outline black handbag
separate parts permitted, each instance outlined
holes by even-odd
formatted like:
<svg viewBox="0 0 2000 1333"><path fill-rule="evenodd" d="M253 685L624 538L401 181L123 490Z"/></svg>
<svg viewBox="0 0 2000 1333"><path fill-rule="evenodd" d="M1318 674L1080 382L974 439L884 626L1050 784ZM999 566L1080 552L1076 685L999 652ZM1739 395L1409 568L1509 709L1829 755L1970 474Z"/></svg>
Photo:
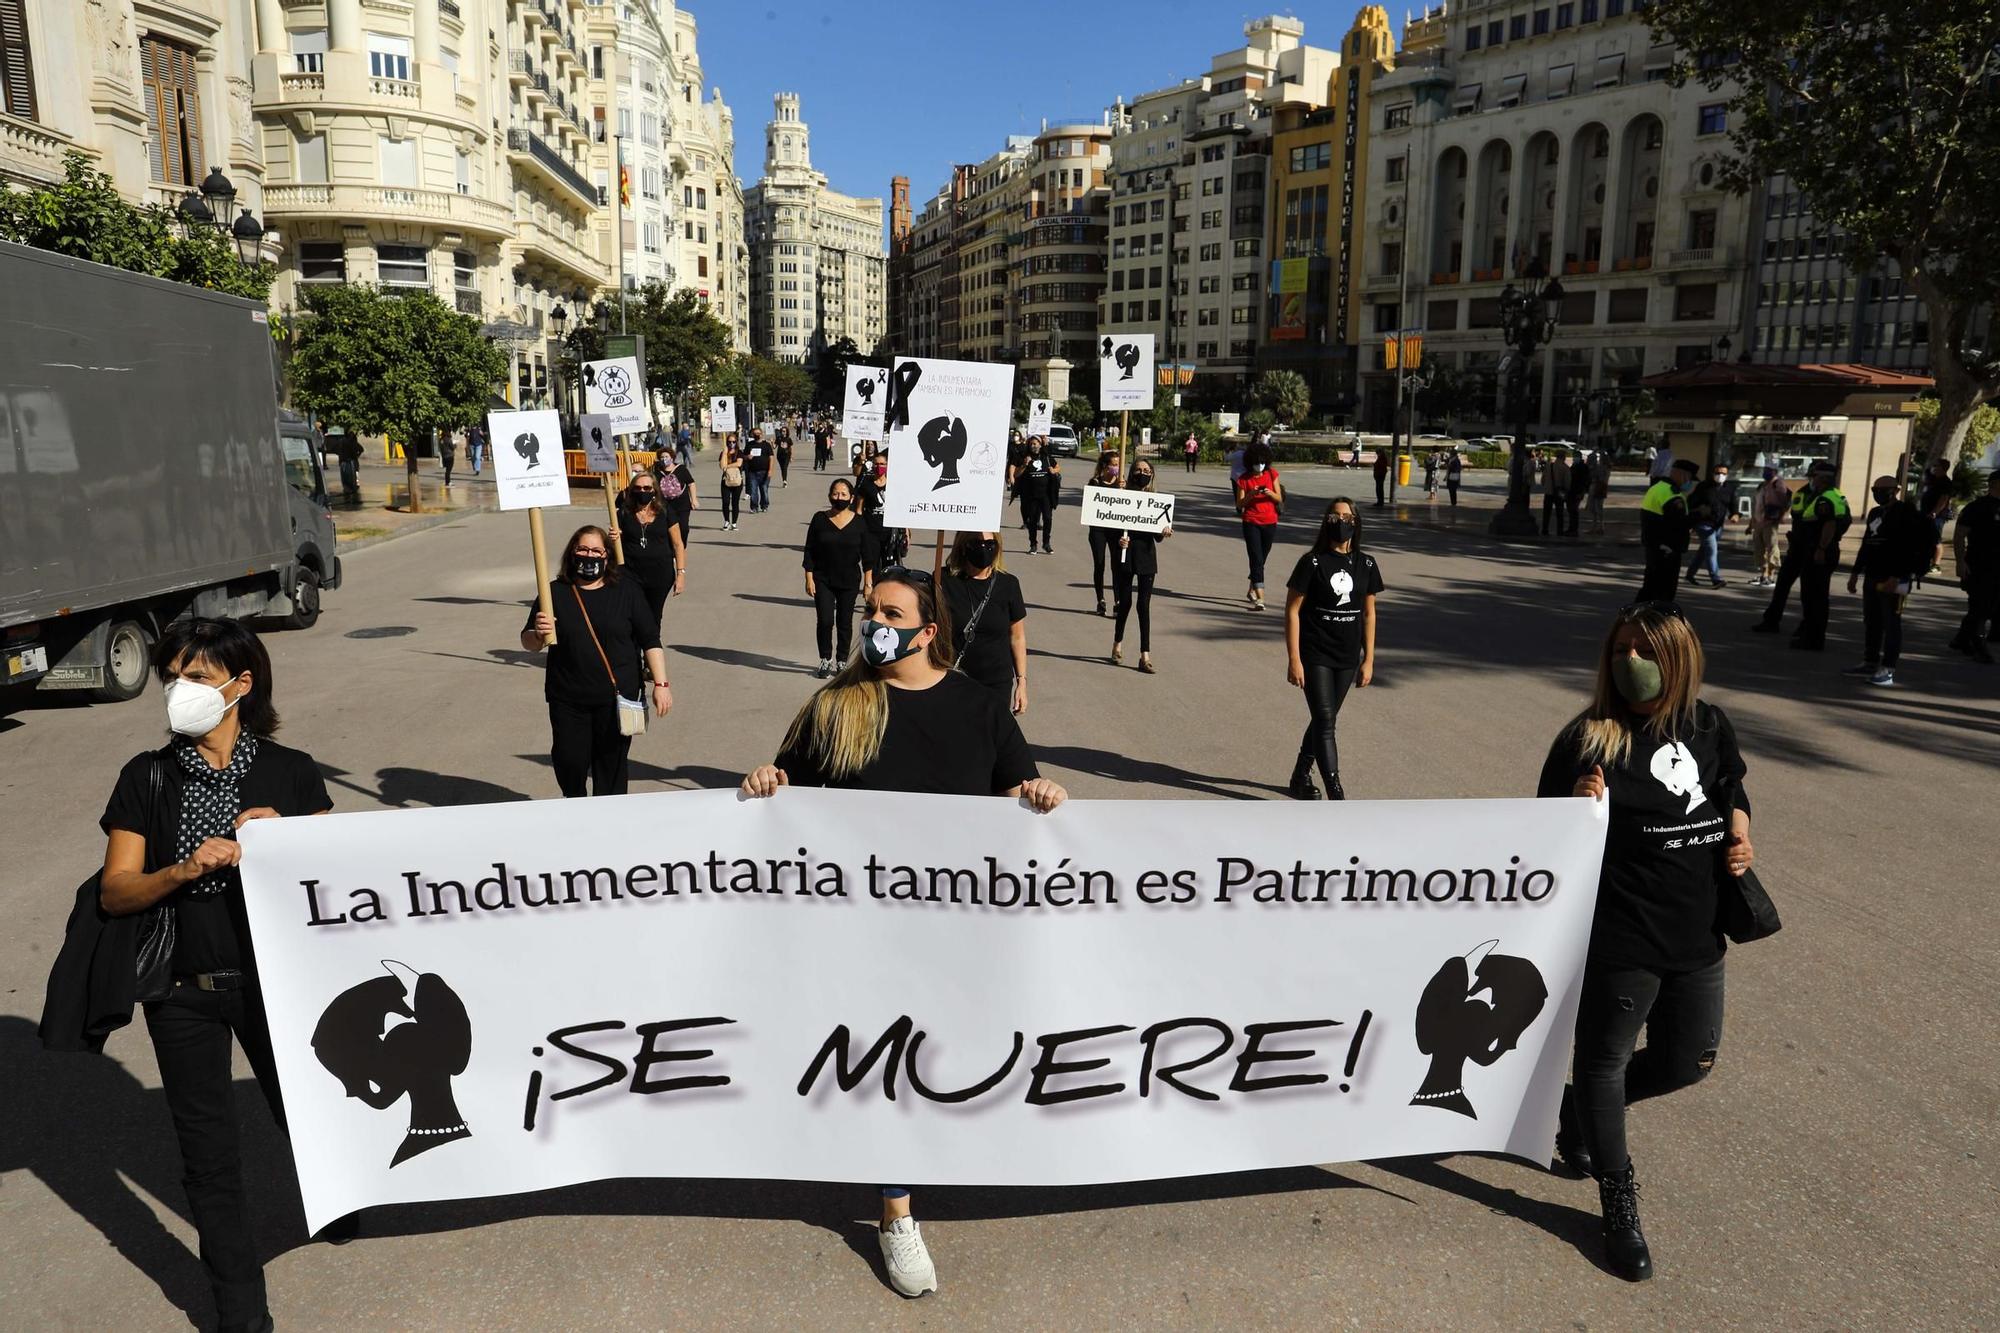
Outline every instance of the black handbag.
<svg viewBox="0 0 2000 1333"><path fill-rule="evenodd" d="M1727 839L1720 846L1715 862L1718 925L1724 935L1733 943L1744 944L1768 938L1783 927L1774 903L1753 868L1740 875L1732 874L1727 865ZM1725 785L1718 795L1717 805L1724 811L1726 823L1734 809L1735 792L1733 783Z"/></svg>

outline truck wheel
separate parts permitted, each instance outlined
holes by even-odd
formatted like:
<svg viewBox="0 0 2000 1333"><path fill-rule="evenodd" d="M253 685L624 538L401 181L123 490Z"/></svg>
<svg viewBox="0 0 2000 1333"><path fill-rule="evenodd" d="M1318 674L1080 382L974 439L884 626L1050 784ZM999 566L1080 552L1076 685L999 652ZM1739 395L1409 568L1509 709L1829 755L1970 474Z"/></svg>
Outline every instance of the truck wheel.
<svg viewBox="0 0 2000 1333"><path fill-rule="evenodd" d="M321 609L321 591L319 574L308 568L302 568L299 572L293 594L294 612L284 620L285 627L291 629L309 629L318 621Z"/></svg>
<svg viewBox="0 0 2000 1333"><path fill-rule="evenodd" d="M95 698L107 702L124 702L143 693L150 670L151 638L139 623L127 620L116 623L109 632L106 645L104 683L94 691Z"/></svg>

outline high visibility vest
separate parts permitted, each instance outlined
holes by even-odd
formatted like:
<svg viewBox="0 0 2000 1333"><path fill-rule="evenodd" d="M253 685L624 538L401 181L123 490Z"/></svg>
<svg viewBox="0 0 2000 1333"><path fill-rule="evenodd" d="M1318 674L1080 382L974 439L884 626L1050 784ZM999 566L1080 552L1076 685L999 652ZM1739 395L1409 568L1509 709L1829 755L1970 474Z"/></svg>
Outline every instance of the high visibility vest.
<svg viewBox="0 0 2000 1333"><path fill-rule="evenodd" d="M1823 499L1831 502L1831 519L1844 519L1850 514L1845 496L1836 488L1831 487L1816 493L1802 487L1792 498L1791 511L1794 521L1799 523L1823 521L1814 517L1818 502Z"/></svg>
<svg viewBox="0 0 2000 1333"><path fill-rule="evenodd" d="M1664 513L1666 505L1679 495L1679 491L1670 480L1661 480L1653 484L1642 497L1641 512L1658 515Z"/></svg>

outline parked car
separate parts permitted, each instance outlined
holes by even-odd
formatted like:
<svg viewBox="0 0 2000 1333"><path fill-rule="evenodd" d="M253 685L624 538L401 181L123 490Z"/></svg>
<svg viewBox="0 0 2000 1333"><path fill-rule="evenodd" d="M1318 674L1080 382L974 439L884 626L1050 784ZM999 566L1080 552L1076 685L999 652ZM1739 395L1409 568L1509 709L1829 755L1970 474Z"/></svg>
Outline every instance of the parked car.
<svg viewBox="0 0 2000 1333"><path fill-rule="evenodd" d="M1075 457L1079 454L1080 445L1074 428L1065 423L1052 423L1049 429L1048 446L1052 455L1060 457Z"/></svg>

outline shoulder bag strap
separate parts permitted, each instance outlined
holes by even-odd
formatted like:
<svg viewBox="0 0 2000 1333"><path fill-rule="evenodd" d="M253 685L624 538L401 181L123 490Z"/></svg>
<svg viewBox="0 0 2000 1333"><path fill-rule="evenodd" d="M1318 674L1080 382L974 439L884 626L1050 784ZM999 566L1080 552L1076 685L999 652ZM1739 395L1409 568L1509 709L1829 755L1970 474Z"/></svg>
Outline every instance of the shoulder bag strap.
<svg viewBox="0 0 2000 1333"><path fill-rule="evenodd" d="M959 650L954 660L954 667L961 661L973 641L978 623L992 596L998 577L997 572L987 580L988 587L968 620L964 635L959 645Z"/></svg>
<svg viewBox="0 0 2000 1333"><path fill-rule="evenodd" d="M594 646L612 684L615 695L622 696L613 670L598 638L579 590L575 584L569 584Z"/></svg>

